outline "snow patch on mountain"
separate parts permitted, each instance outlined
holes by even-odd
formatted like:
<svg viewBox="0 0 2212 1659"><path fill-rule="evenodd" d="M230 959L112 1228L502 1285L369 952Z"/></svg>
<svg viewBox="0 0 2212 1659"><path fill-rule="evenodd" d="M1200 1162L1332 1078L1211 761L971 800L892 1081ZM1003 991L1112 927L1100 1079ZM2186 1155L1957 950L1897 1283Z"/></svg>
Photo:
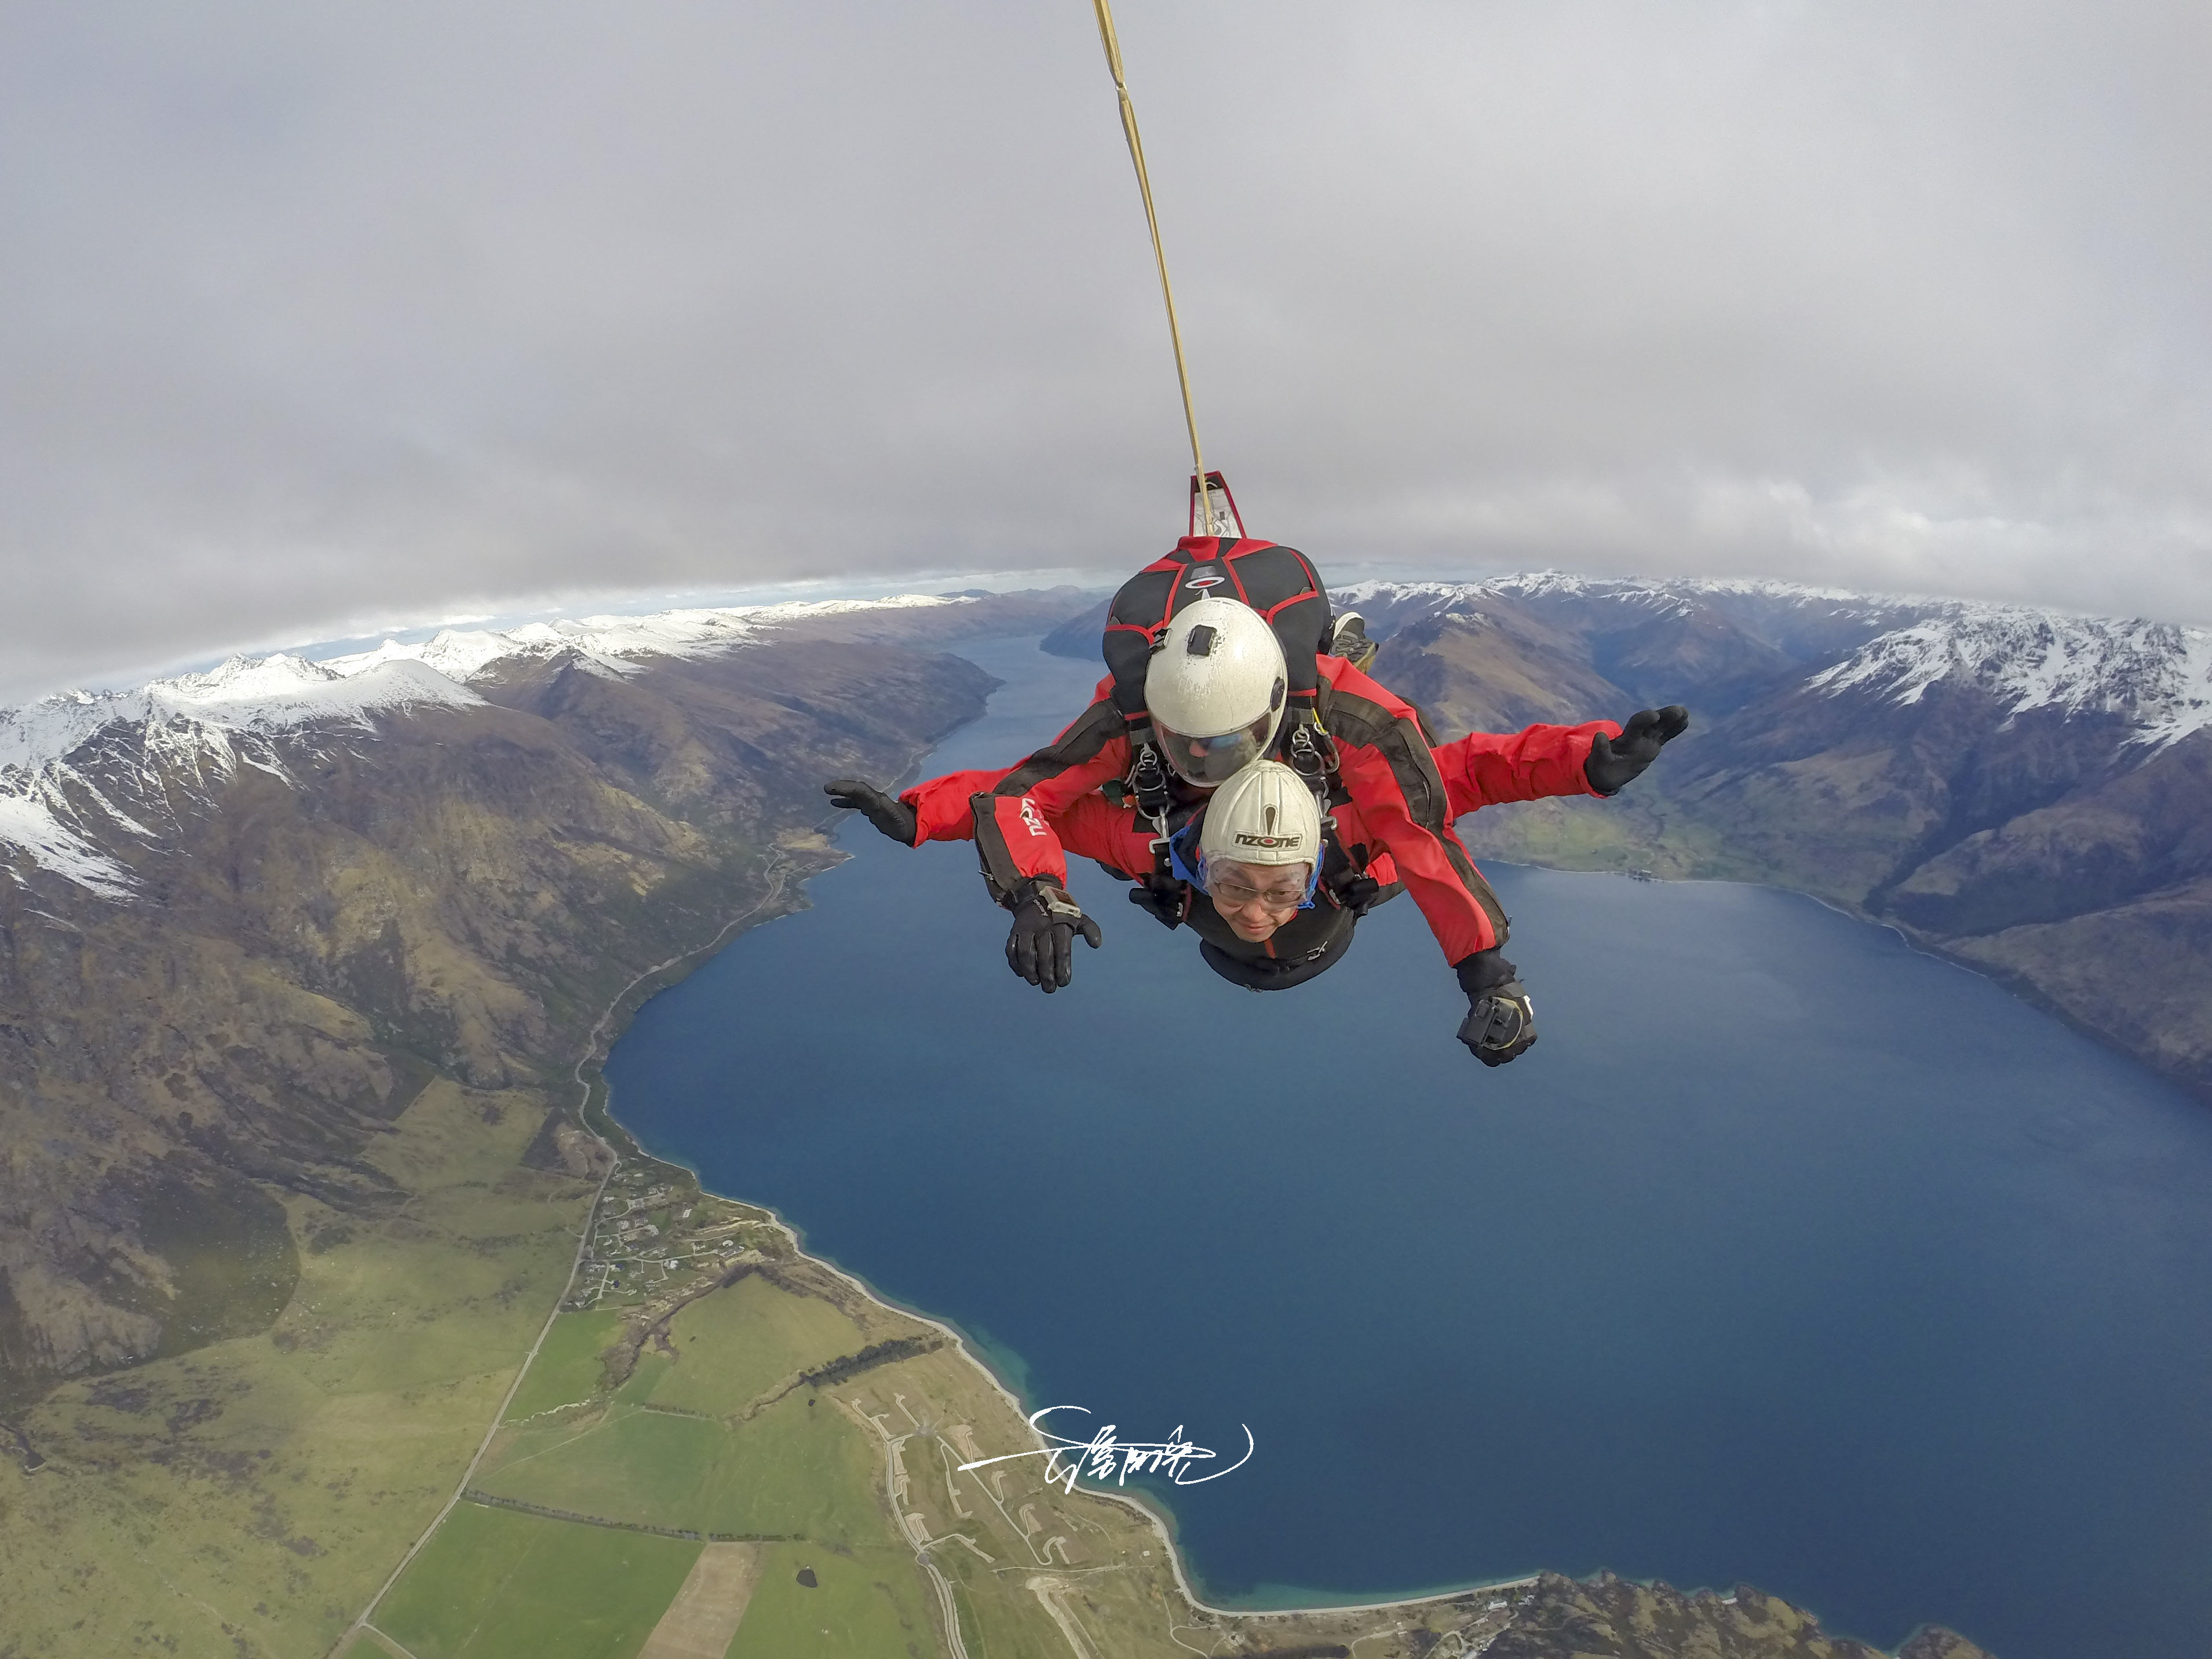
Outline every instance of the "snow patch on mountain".
<svg viewBox="0 0 2212 1659"><path fill-rule="evenodd" d="M310 724L372 727L374 714L424 706L464 708L484 702L470 684L510 662L568 658L587 672L620 678L635 673L647 659L708 657L750 643L782 624L857 611L973 604L966 598L904 595L883 599L796 602L773 605L672 611L647 616L603 615L501 630L446 630L419 644L387 641L374 650L316 662L289 653L234 657L210 672L153 681L128 691L63 693L0 714L0 868L9 851L106 897L125 897L131 889L131 876L87 836L98 818L149 842L156 836L70 759L92 740L120 727L137 746L149 771L167 764L192 774L226 775L244 763L290 780L269 738Z"/></svg>
<svg viewBox="0 0 2212 1659"><path fill-rule="evenodd" d="M155 683L146 689L154 708L207 725L234 729L278 728L329 720L360 722L376 711L424 705L469 706L483 700L461 684L417 662L386 661L345 668L280 653L264 659L234 658L207 673Z"/></svg>
<svg viewBox="0 0 2212 1659"><path fill-rule="evenodd" d="M902 595L880 599L793 602L766 606L678 610L641 616L608 615L528 624L508 630L443 630L429 641L406 645L388 640L374 651L329 660L328 665L347 674L393 661L415 661L463 684L504 662L571 655L586 670L619 678L635 673L642 660L656 658L694 659L710 656L752 642L775 627L801 621L867 611L921 608L975 603L963 597Z"/></svg>
<svg viewBox="0 0 2212 1659"><path fill-rule="evenodd" d="M0 793L0 854L11 848L39 867L61 876L102 897L118 900L128 897L135 886L129 872L64 823L44 804L18 794Z"/></svg>
<svg viewBox="0 0 2212 1659"><path fill-rule="evenodd" d="M417 663L384 663L350 673L285 653L262 658L234 657L211 671L155 681L131 690L97 694L73 691L0 714L0 856L11 848L31 864L109 898L125 898L134 887L129 872L98 848L94 833L117 829L144 842L159 837L88 769L74 766L70 758L103 733L119 727L131 733L149 770L174 765L190 778L227 775L243 763L289 777L265 744L239 741L313 721L366 725L374 712L427 705L465 706L483 701L475 693Z"/></svg>
<svg viewBox="0 0 2212 1659"><path fill-rule="evenodd" d="M130 690L99 693L69 691L16 710L0 711L0 793L21 787L22 780L46 765L60 760L109 726L121 723L149 732L168 727L193 732L271 730L330 719L362 724L374 712L424 704L464 706L483 701L465 687L415 662L376 664L351 672L284 653L260 659L236 657L206 672L158 680Z"/></svg>
<svg viewBox="0 0 2212 1659"><path fill-rule="evenodd" d="M2030 608L1954 603L1910 627L1883 634L1808 681L1808 688L1831 695L1863 689L1902 706L1917 702L1939 684L1966 684L1979 687L2014 714L2039 708L2119 715L2135 727L2134 742L2160 749L2212 723L2212 632L2143 621L2095 618Z"/></svg>

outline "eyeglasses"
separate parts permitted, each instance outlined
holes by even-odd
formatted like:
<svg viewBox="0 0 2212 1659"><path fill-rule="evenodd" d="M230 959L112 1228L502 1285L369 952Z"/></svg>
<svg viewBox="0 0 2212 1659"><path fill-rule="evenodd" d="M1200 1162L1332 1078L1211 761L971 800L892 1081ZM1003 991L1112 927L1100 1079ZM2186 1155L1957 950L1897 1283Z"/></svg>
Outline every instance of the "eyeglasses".
<svg viewBox="0 0 2212 1659"><path fill-rule="evenodd" d="M1208 890L1212 896L1228 908L1239 908L1255 903L1272 912L1295 911L1304 902L1305 895L1303 886L1278 887L1263 890L1252 887L1232 878L1214 880Z"/></svg>

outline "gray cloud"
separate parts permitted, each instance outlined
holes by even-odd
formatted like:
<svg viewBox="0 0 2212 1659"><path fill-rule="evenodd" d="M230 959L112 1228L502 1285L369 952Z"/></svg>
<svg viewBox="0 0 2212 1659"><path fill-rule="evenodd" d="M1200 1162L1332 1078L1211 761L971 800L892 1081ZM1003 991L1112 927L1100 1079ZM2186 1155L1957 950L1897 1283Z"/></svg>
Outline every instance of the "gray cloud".
<svg viewBox="0 0 2212 1659"><path fill-rule="evenodd" d="M1086 5L884 4L70 7L48 2L0 10L0 695L222 643L575 591L950 568L1126 567L1174 532L1187 458L1147 247ZM1120 17L1193 351L1202 430L1259 532L1299 543L1323 561L1752 574L2212 620L2211 15L2199 3L1462 3L1125 0Z"/></svg>

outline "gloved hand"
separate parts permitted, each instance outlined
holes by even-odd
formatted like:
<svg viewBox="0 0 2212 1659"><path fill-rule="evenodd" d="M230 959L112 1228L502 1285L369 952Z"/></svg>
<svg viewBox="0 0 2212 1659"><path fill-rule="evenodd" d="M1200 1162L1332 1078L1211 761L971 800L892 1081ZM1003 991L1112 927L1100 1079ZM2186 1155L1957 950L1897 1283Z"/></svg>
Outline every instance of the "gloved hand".
<svg viewBox="0 0 2212 1659"><path fill-rule="evenodd" d="M1382 884L1371 876L1363 873L1345 879L1336 884L1331 890L1341 908L1363 917L1382 890Z"/></svg>
<svg viewBox="0 0 2212 1659"><path fill-rule="evenodd" d="M1103 933L1097 922L1086 916L1064 890L1043 878L1027 881L1012 908L1014 920L1006 951L1010 967L1018 976L1050 994L1072 983L1072 940L1079 933L1094 950L1103 943Z"/></svg>
<svg viewBox="0 0 2212 1659"><path fill-rule="evenodd" d="M1506 1064L1534 1045L1537 1036L1530 1000L1513 964L1502 957L1502 950L1495 947L1473 955L1455 965L1455 973L1470 1001L1470 1011L1456 1036L1485 1066L1493 1067Z"/></svg>
<svg viewBox="0 0 2212 1659"><path fill-rule="evenodd" d="M839 779L824 785L824 790L836 807L860 811L879 832L903 845L915 847L919 824L915 809L859 779Z"/></svg>
<svg viewBox="0 0 2212 1659"><path fill-rule="evenodd" d="M1662 747L1688 728L1689 712L1681 705L1670 705L1663 708L1641 711L1631 716L1619 738L1608 738L1601 733L1595 740L1583 769L1590 785L1601 795L1612 796L1644 771L1658 755Z"/></svg>

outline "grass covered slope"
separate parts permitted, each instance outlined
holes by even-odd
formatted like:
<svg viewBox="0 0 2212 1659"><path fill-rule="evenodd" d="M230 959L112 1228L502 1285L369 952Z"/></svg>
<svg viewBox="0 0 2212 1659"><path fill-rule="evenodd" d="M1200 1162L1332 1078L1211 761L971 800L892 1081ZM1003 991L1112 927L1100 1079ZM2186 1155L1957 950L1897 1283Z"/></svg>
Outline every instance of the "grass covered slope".
<svg viewBox="0 0 2212 1659"><path fill-rule="evenodd" d="M112 1376L63 1384L17 1420L46 1463L29 1477L0 1469L0 1652L27 1656L149 1653L314 1656L326 1651L447 1498L567 1279L597 1178L526 1168L519 1161L539 1127L534 1097L438 1084L423 1091L365 1157L410 1193L406 1203L370 1219L297 1195L284 1208L300 1265L296 1285L271 1327Z"/></svg>

